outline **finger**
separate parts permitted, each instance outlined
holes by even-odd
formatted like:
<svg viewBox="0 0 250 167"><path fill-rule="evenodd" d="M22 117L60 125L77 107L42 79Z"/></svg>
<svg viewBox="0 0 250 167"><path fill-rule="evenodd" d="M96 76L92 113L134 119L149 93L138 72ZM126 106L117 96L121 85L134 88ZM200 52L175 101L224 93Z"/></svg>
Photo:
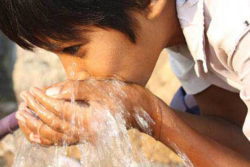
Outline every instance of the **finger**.
<svg viewBox="0 0 250 167"><path fill-rule="evenodd" d="M46 139L39 137L38 138L36 134L32 134L34 133L21 122L20 124L19 122L19 125L23 132L26 132L24 133L27 139L32 143L39 144L45 146L49 146L53 145L53 142L50 141Z"/></svg>
<svg viewBox="0 0 250 167"><path fill-rule="evenodd" d="M50 88L55 87L63 87L64 83L65 85L67 81L68 83L68 80L64 80L66 81L56 83L52 85L45 87L44 86L45 91Z"/></svg>
<svg viewBox="0 0 250 167"><path fill-rule="evenodd" d="M27 104L25 102L21 102L18 107L18 111L24 110L26 108Z"/></svg>
<svg viewBox="0 0 250 167"><path fill-rule="evenodd" d="M17 120L18 118L18 123L21 130L30 142L37 143L41 143L40 139L39 137L31 138L30 137L32 133L29 129L25 124L25 119L21 116L20 115L18 111L16 114Z"/></svg>
<svg viewBox="0 0 250 167"><path fill-rule="evenodd" d="M79 139L75 137L71 137L55 131L45 124L40 120L37 119L33 117L28 113L26 111L22 111L21 113L20 111L20 115L24 117L25 119L25 123L28 128L35 134L37 134L43 138L44 138L51 141L55 144L61 145L64 143L70 144L75 143Z"/></svg>
<svg viewBox="0 0 250 167"><path fill-rule="evenodd" d="M35 98L30 94L28 92L26 96L27 98L27 102L29 106L30 107L38 114L41 119L49 125L50 125L53 120L53 124L57 124L59 129L54 129L56 130L60 130L62 124L62 120L64 121L66 130L69 128L71 129L74 127L72 127L66 122L64 120L68 121L70 123L74 123L79 127L84 126L81 122L81 118L83 114L84 107L83 105L79 106L75 104L68 102L56 100L45 95L43 92L36 88L32 88L31 91ZM54 112L52 113L48 112L50 111ZM68 111L73 111L71 112Z"/></svg>
<svg viewBox="0 0 250 167"><path fill-rule="evenodd" d="M24 95L27 91L22 91L20 94L21 100L22 98L25 102L25 98Z"/></svg>
<svg viewBox="0 0 250 167"><path fill-rule="evenodd" d="M58 117L52 112L50 112L44 107L37 102L33 96L29 93L28 93L24 96L26 96L28 106L33 110L42 121L56 131L58 131L62 133L71 133L74 131L72 130L77 130L77 129L64 120L62 120Z"/></svg>
<svg viewBox="0 0 250 167"><path fill-rule="evenodd" d="M43 91L37 88L31 88L30 91L33 96L35 96L36 100L50 111L51 111L56 115L60 117L62 117L62 113L58 111L62 110L61 109L62 103L62 101L57 100L53 98L46 96ZM26 95L30 95L31 94L27 92L23 95L25 98L27 102L27 97L30 97ZM35 98L31 96L32 99L34 99ZM31 100L33 101L35 100Z"/></svg>
<svg viewBox="0 0 250 167"><path fill-rule="evenodd" d="M56 86L52 87L46 90L46 95L57 99L70 100L68 101L80 100L78 101L91 100L94 96L92 95L97 93L98 92L94 89L94 85L89 84L88 82L80 81L68 81L63 84L64 85Z"/></svg>
<svg viewBox="0 0 250 167"><path fill-rule="evenodd" d="M41 122L42 121L37 120L31 116L26 115L26 125L32 132L37 134L42 138L44 138L52 142L54 146L55 145L62 145L63 141L69 142L70 141L66 141L66 136L64 136L64 135L54 131L46 125Z"/></svg>
<svg viewBox="0 0 250 167"><path fill-rule="evenodd" d="M17 119L19 120L18 123L21 130L29 141L33 143L40 144L45 146L49 146L54 144L50 141L46 139L42 138L36 134L35 134L25 125L25 121L24 117L23 119L21 115L20 117L18 113L20 112L17 112Z"/></svg>

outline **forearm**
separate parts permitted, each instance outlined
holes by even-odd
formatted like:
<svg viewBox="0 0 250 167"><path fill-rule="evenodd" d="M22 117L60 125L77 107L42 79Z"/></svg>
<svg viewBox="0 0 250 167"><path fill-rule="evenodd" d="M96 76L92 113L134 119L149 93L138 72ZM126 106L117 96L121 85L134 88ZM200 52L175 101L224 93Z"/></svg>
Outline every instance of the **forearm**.
<svg viewBox="0 0 250 167"><path fill-rule="evenodd" d="M239 154L224 146L205 136L193 129L188 125L181 119L169 108L165 106L162 111L162 119L161 134L160 141L173 149L174 151L179 152L179 151L186 155L190 160L194 166L200 166L204 167L217 166L219 167L224 166L228 167L229 166L235 166L233 167L241 166L241 167L250 165L250 162Z"/></svg>
<svg viewBox="0 0 250 167"><path fill-rule="evenodd" d="M242 131L240 127L228 121L210 116L199 116L186 113L182 112L175 112L175 113L181 120L185 122L185 124L199 133L214 140L219 143L237 152L243 156L250 159L250 143L245 136Z"/></svg>

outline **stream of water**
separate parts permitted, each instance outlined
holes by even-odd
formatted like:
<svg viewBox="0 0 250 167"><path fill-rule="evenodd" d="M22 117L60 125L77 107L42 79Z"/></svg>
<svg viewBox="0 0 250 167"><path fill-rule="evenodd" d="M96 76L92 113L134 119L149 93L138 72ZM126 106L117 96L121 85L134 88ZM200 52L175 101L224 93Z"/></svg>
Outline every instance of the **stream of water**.
<svg viewBox="0 0 250 167"><path fill-rule="evenodd" d="M97 103L94 108L89 107L95 118L99 118L102 119L102 123L93 122L91 125L91 129L97 130L94 132L97 133L94 144L86 140L82 140L77 146L81 154L80 161L75 160L67 157L67 145L62 146L44 147L34 144L29 143L25 137L21 136L17 145L18 150L17 151L15 161L13 167L136 167L140 166L147 167L151 166L149 160L145 158L141 150L136 150L136 157L133 153L132 144L129 137L124 116L125 111L123 106L117 98L110 92L109 96L112 101L116 103L115 110L117 111L115 115L111 113L108 107L103 107L103 105L98 106ZM143 109L137 107L135 116L138 123L145 131L151 132L148 125L152 120ZM123 93L121 89L122 85L120 82L115 82L113 86L116 91ZM71 104L77 104L72 93ZM73 91L78 91L76 87ZM75 124L74 119L71 124Z"/></svg>

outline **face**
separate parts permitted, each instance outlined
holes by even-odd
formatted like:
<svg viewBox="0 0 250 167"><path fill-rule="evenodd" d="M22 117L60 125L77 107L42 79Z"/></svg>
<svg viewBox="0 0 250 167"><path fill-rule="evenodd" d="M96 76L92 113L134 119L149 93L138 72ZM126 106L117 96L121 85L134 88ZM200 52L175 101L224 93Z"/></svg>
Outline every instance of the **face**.
<svg viewBox="0 0 250 167"><path fill-rule="evenodd" d="M138 22L138 27L136 31L137 37L136 43L133 43L122 33L112 29L104 29L93 27L87 27L91 30L78 35L84 36L85 39L71 42L57 43L62 48L56 52L62 63L66 72L68 79L77 80L83 80L89 78L115 78L123 81L136 83L144 86L149 79L154 68L160 53L166 44L166 39L168 39L168 32L171 28L168 30L166 25L164 23L167 21L161 21L164 19L168 20L167 16L162 18L161 17L151 20L146 17L143 14L135 13L134 16Z"/></svg>
<svg viewBox="0 0 250 167"><path fill-rule="evenodd" d="M87 44L85 41L79 41L70 43L69 46L65 46L61 51L57 53L63 65L67 75L68 79L79 80L83 80L89 78L114 78L119 79L124 81L133 82L143 85L147 82L152 72L158 57L160 50L154 51L147 49L143 46L139 46L139 44L131 43L127 37L121 33L117 31L92 28L92 32L88 34L89 39Z"/></svg>

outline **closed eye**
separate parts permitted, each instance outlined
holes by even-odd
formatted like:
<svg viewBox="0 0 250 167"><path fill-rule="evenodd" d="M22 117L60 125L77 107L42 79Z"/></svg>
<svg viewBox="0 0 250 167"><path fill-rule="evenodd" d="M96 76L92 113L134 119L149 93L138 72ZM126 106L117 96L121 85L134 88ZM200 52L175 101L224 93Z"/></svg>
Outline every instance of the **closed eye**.
<svg viewBox="0 0 250 167"><path fill-rule="evenodd" d="M78 52L82 45L74 45L76 46L72 46L64 48L62 51L64 53L72 55L76 54Z"/></svg>

